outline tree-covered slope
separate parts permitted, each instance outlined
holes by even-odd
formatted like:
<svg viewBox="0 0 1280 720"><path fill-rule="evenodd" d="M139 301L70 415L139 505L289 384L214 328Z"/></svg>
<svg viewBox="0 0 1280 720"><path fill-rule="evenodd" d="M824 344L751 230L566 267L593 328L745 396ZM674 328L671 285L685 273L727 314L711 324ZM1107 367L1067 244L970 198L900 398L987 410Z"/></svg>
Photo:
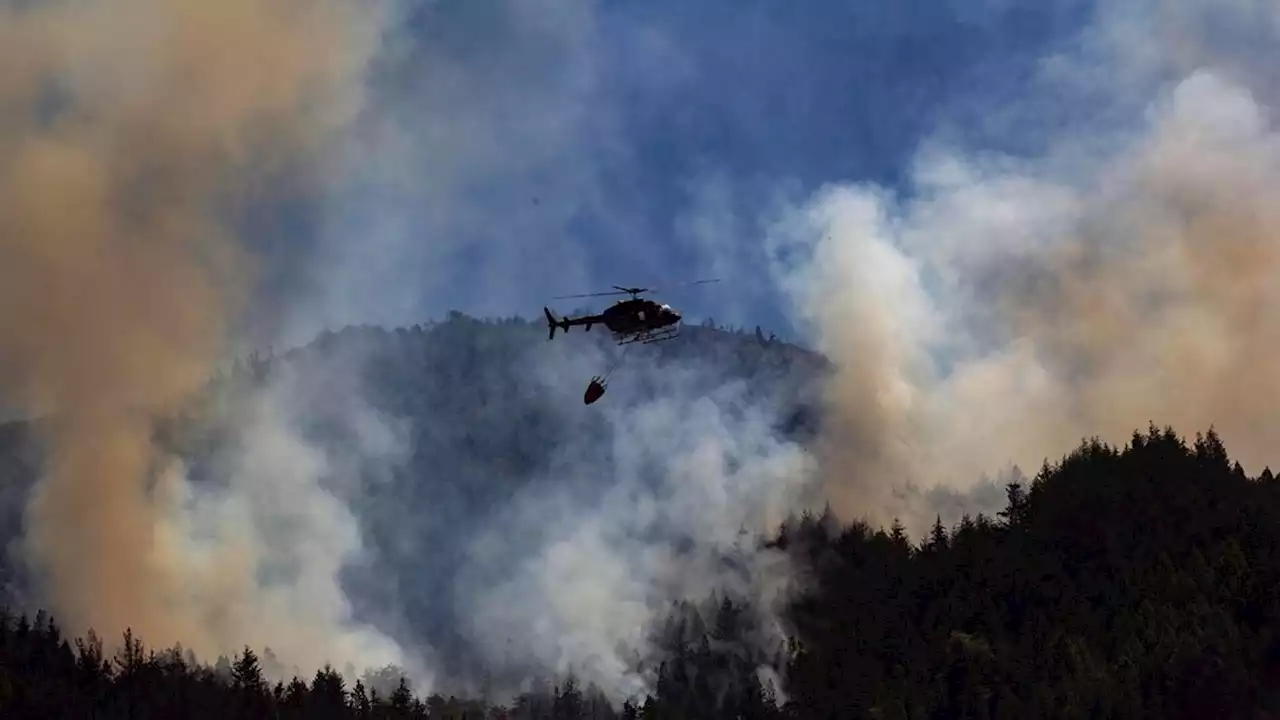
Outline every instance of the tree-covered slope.
<svg viewBox="0 0 1280 720"><path fill-rule="evenodd" d="M809 516L781 527L777 543L816 572L815 583L785 613L795 630L795 656L783 669L781 693L740 652L742 607L709 599L710 613L673 616L662 632L670 657L662 666L653 696L615 710L571 680L526 694L503 709L479 707L365 682L356 687L327 672L274 687L261 679L258 658L245 654L216 672L183 662L180 654L122 653L115 659L96 656L92 642L76 650L47 620L7 618L0 626L0 711L54 714L95 709L98 717L262 717L413 717L702 718L1267 718L1280 713L1280 607L1273 594L1280 575L1280 486L1269 471L1247 478L1211 431L1190 444L1168 429L1151 428L1122 448L1087 441L1059 463L1049 464L1028 484L1008 487L1008 503L998 517L975 516L915 544L897 530L877 530Z"/></svg>
<svg viewBox="0 0 1280 720"><path fill-rule="evenodd" d="M672 581L646 565L719 540L727 528L699 529L736 516L722 505L758 496L679 495L694 480L667 456L707 458L687 445L692 429L721 439L711 450L733 457L693 468L735 480L713 489L750 487L751 476L726 471L735 462L774 462L788 440L806 441L819 421L814 397L826 363L810 352L749 334L691 327L680 341L630 352L597 405L581 404L586 379L609 368L615 350L599 335L577 334L548 342L542 324L453 317L444 322L404 329L349 328L280 356L254 357L217 379L202 404L158 432L190 461L193 483L220 484L239 447L234 420L255 396L287 406L313 444L329 453L322 483L354 510L366 549L348 568L343 582L357 612L427 657L438 673L437 693L477 696L491 691L519 717L594 717L997 718L1272 717L1280 712L1280 605L1273 596L1280 578L1280 486L1269 471L1248 478L1212 431L1190 443L1155 425L1120 448L1089 440L1024 484L1011 485L999 515L970 515L915 542L899 528L878 529L807 516L781 524L771 542L808 581L775 618L790 639L790 655L763 642L753 594L697 583L646 598L667 608L648 616L650 698L614 709L590 685L611 675L581 678L546 641L566 639L581 629L547 620L565 609L546 605L550 591L572 611L600 612L597 599L634 601L614 586ZM283 717L303 717L308 708L342 717L460 717L464 706L438 697L416 706L391 678L370 676L358 688L325 671L275 688L256 679L266 642L245 641L259 656L226 658L211 675L180 654L95 659L92 641L79 651L41 618L31 627L11 617L0 634L0 710L99 708L107 718L137 707L144 715L274 709ZM5 532L16 537L22 502L40 463L30 426L0 427ZM572 617L604 639L626 639L627 614ZM485 644L528 628L505 659ZM543 677L514 702L504 679ZM581 531L602 524L627 539ZM542 572L556 589L519 579ZM558 556L569 545L593 551ZM503 617L518 625L485 628ZM484 603L506 602L489 615Z"/></svg>
<svg viewBox="0 0 1280 720"><path fill-rule="evenodd" d="M320 483L342 500L359 522L364 548L344 570L343 583L357 619L376 624L453 681L471 688L492 669L498 636L472 614L476 604L502 602L495 589L520 595L511 578L544 557L560 536L579 531L584 516L611 518L632 515L629 502L686 505L671 498L671 458L695 452L681 445L703 432L727 434L730 422L752 427L749 442L804 442L817 427L817 385L827 364L819 355L763 335L704 326L686 327L680 338L660 344L616 348L606 333L573 331L548 341L545 325L517 319L481 320L454 313L444 321L404 328L352 327L323 334L308 345L280 354L262 352L234 365L213 381L206 397L157 432L163 444L182 455L194 484L224 484L236 470L247 440L236 435L248 404L265 397L278 406L326 458ZM34 457L23 426L6 426L0 464L6 474L3 532L12 541L20 528L21 498L33 478ZM654 546L693 540L701 520L693 515L656 520L627 530L627 544L599 562L618 566ZM561 663L558 650L518 648L502 659L516 677ZM600 402L586 407L581 400L589 378L612 369L608 391ZM763 457L761 449L726 449L741 458ZM477 635L484 635L491 646L477 650Z"/></svg>

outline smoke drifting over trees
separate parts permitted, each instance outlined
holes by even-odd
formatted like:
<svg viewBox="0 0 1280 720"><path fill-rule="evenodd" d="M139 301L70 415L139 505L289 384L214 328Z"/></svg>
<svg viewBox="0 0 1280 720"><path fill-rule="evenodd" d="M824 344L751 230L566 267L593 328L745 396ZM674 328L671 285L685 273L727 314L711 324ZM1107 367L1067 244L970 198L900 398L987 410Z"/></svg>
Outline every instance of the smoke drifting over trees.
<svg viewBox="0 0 1280 720"><path fill-rule="evenodd" d="M777 527L808 488L804 440L812 431L824 360L793 345L696 326L652 353L632 352L612 385L610 401L587 416L581 409L580 382L618 351L599 336L547 344L543 327L521 321L481 322L460 315L444 323L406 329L350 328L278 357L255 357L218 379L158 430L162 448L184 462L190 536L238 544L256 579L255 603L227 605L224 617L252 630L260 620L255 608L292 613L296 626L329 627L328 648L307 651L308 636L277 626L256 631L284 671L313 672L327 662L356 668L401 665L418 687L513 694L529 677L574 674L615 705L652 689L661 655L652 636L673 604L702 602L715 593L751 605L743 621L762 668L786 645L777 614L797 579L785 554L762 547L756 528ZM211 651L185 643L204 659Z"/></svg>
<svg viewBox="0 0 1280 720"><path fill-rule="evenodd" d="M121 3L4 3L0 11L0 150L0 190L7 199L0 209L0 394L29 414L44 416L48 457L25 514L24 550L44 600L74 630L132 627L159 643L180 642L207 655L234 650L246 635L271 633L290 662L306 663L323 652L399 661L389 641L342 628L344 609L332 575L342 551L344 510L319 494L295 496L326 461L291 435L286 409L265 394L258 412L246 417L249 441L223 494L193 496L179 462L152 442L153 423L179 413L199 393L230 346L242 312L255 294L253 254L238 232L244 214L257 202L322 186L323 149L358 110L364 67L375 47L381 9L367 3L160 2L132 0ZM282 490L307 503L297 519L313 523L283 549L257 534L299 512L262 502ZM313 547L297 584L263 588L259 574L273 559L292 564L311 551Z"/></svg>
<svg viewBox="0 0 1280 720"><path fill-rule="evenodd" d="M194 689L245 709L313 702L359 714L360 699L342 696L367 668L395 667L415 691L510 701L545 680L571 716L570 677L611 713L647 694L651 714L771 713L769 695L801 717L841 711L888 717L1201 711L1212 687L1232 709L1267 707L1276 646L1273 560L1276 377L1280 151L1275 123L1276 9L1264 3L1108 3L1024 66L1032 79L956 99L891 180L761 165L746 171L704 146L633 145L622 130L660 115L696 127L690 97L714 96L718 122L767 136L770 153L837 151L758 131L790 116L735 117L775 101L740 98L758 64L707 56L659 18L577 1L489 6L335 1L0 2L0 411L7 420L0 503L12 553L5 571L15 609L51 612L68 637L97 633L122 670L110 676L90 649L76 661L57 633L4 622L0 702L32 703L58 694L119 708L160 701L139 687ZM545 340L544 327L456 315L426 328L346 326L463 305L500 314L535 311L549 291L614 283L619 265L647 277L701 263L754 289L701 307L739 323L767 311L794 323L813 351L756 335L692 327L678 343L631 355L603 402L583 408L582 385L614 359L600 332ZM229 692L188 671L141 660L125 629L158 649L180 644L202 662L240 657ZM678 183L693 203L668 212L663 163L684 152L716 158ZM715 52L757 59L769 16L757 6L742 11L752 44ZM910 16L854 11L861 37L910 24ZM1153 422L1212 433L1188 449L1172 433L1131 434ZM501 53L460 49L481 28L502 39ZM1072 459L1026 482L1028 471L1095 435ZM648 201L688 248L655 240ZM227 369L251 347L297 347L308 346ZM273 698L242 650L261 647L263 681L285 683ZM980 30L989 7L947 14ZM779 44L769 69L802 66ZM788 78L815 96L832 83ZM618 97L657 99L640 114ZM733 80L702 75L721 61ZM624 73L615 55L647 63ZM654 166L626 165L653 149Z"/></svg>
<svg viewBox="0 0 1280 720"><path fill-rule="evenodd" d="M1228 78L1206 69L1184 78L1152 105L1149 120L1098 151L1069 142L1040 160L969 154L935 147L922 155L913 174L914 195L902 202L872 187L834 186L775 224L777 252L808 253L805 261L779 269L811 317L823 352L840 368L826 398L831 418L825 450L837 475L826 487L838 513L851 518L866 513L878 524L900 515L918 533L931 518L892 498L894 490L909 483L943 483L962 488L982 473L1013 463L1032 466L1080 438L1095 434L1112 440L1158 416L1182 427L1216 424L1254 471L1267 462L1277 439L1270 418L1274 377L1276 283L1280 215L1271 199L1280 188L1280 141L1265 106Z"/></svg>
<svg viewBox="0 0 1280 720"><path fill-rule="evenodd" d="M1092 441L1000 491L1000 501L935 524L923 538L820 514L791 515L766 532L720 538L652 508L669 487L657 473L644 482L557 492L558 446L604 454L630 439L635 426L618 415L582 420L577 388L554 375L510 373L511 367L570 359L550 345L530 342L544 331L540 325L459 317L427 329L347 329L280 358L257 358L218 381L216 396L231 407L254 399L275 374L322 379L358 354L366 371L357 378L386 427L414 417L406 462L326 475L322 484L351 504L367 553L346 567L342 584L355 616L393 637L431 676L393 666L291 665L272 645L282 634L270 629L224 657L193 657L184 645L169 651L138 633L75 639L44 614L6 615L0 634L0 711L61 712L94 708L105 718L133 709L134 717L279 712L282 717L545 717L828 717L986 716L991 717L1240 717L1256 709L1280 709L1272 684L1280 616L1271 591L1280 575L1274 552L1280 491L1269 470L1248 477L1212 430L1189 442L1159 427L1131 434L1123 448ZM798 399L830 370L820 358L791 345L764 346L753 334L694 328L687 343L664 350L658 368L708 366L730 386L745 380L763 398L778 390ZM165 426L162 446L183 448L196 490L218 481L217 457L235 457L235 434L204 414L200 422ZM368 428L327 422L319 401L303 433L308 444L339 454ZM20 426L9 425L1 453L7 488L30 486ZM818 421L807 401L791 405L775 431L779 442L805 443ZM613 387L639 408L660 373L638 369ZM474 424L432 423L424 408L471 408ZM487 376L509 379L479 403L471 389ZM631 493L626 509L609 509L618 486ZM713 520L727 511L689 507ZM500 420L513 414L530 418L517 426Z"/></svg>

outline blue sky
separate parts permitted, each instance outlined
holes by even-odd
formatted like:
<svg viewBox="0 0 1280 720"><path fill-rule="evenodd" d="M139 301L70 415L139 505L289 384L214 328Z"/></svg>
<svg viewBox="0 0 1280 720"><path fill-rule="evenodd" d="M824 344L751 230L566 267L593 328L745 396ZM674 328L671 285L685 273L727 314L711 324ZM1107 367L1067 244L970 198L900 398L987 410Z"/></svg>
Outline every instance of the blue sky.
<svg viewBox="0 0 1280 720"><path fill-rule="evenodd" d="M662 294L690 315L787 332L788 315L766 272L759 228L748 220L780 198L798 199L828 182L867 181L899 185L921 140L935 134L1012 152L1031 148L1056 109L1046 104L1007 104L1031 92L1043 55L1072 46L1092 11L1084 2L804 2L517 2L442 0L411 5L373 68L366 110L333 173L338 185L319 207L263 215L279 275L275 289L293 294L304 277L320 295L306 300L301 341L317 326L363 322L411 324L454 308L478 314L535 316L550 296L608 289L610 285L722 277L721 284ZM295 261L301 248L318 249L307 266Z"/></svg>

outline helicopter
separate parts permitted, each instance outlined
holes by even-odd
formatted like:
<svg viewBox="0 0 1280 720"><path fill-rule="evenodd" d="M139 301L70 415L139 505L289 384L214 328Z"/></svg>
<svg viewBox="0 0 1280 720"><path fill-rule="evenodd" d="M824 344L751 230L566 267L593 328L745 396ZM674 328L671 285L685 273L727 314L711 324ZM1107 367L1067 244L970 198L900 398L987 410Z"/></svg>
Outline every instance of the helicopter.
<svg viewBox="0 0 1280 720"><path fill-rule="evenodd" d="M543 307L549 330L548 340L553 340L558 327L567 333L571 326L584 326L584 332L589 332L594 325L603 325L612 333L617 345L628 345L634 343L648 344L673 339L679 335L682 315L668 304L639 297L642 293L653 292L647 288L613 286L615 291L580 295L562 296L552 299L562 299L629 294L631 299L620 300L600 313L575 317L557 318L548 307ZM718 278L692 282L688 285L718 282Z"/></svg>

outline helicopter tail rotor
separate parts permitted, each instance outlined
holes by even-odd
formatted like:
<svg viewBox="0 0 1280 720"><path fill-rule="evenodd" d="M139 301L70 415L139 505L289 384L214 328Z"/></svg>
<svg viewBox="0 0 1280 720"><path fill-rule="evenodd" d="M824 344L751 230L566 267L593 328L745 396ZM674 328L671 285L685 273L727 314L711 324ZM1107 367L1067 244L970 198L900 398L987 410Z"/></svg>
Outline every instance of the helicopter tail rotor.
<svg viewBox="0 0 1280 720"><path fill-rule="evenodd" d="M544 313L548 322L549 334L548 340L552 340L554 337L556 329L559 324L567 333L568 327L566 322L557 323L556 318L548 308L544 306Z"/></svg>

